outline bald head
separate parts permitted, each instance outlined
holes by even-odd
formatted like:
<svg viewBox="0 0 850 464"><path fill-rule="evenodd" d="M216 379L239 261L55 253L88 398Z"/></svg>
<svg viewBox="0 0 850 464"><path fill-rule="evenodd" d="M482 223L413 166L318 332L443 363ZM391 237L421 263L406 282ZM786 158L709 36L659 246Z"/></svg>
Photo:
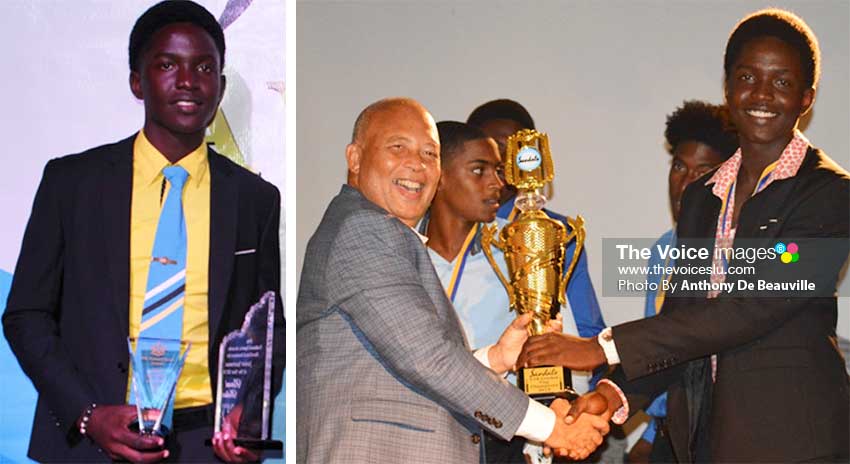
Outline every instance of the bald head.
<svg viewBox="0 0 850 464"><path fill-rule="evenodd" d="M346 156L349 170L348 183L359 190L368 199L409 225L414 225L424 213L433 198L440 172L440 148L438 134L434 120L425 108L415 100L407 98L390 98L373 103L363 110L358 117L353 130L352 141L346 148Z"/></svg>
<svg viewBox="0 0 850 464"><path fill-rule="evenodd" d="M375 115L382 113L389 112L394 109L406 107L416 110L427 112L427 110L417 101L411 98L403 97L390 97L374 102L361 111L356 120L353 129L351 143L362 142L368 130L370 124Z"/></svg>

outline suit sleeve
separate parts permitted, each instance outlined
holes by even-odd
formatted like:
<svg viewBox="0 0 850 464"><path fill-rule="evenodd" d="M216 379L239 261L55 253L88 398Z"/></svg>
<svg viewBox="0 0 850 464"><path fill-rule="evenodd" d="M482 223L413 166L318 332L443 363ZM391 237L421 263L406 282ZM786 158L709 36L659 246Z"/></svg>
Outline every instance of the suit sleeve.
<svg viewBox="0 0 850 464"><path fill-rule="evenodd" d="M529 401L525 395L478 362L442 319L423 285L415 264L415 246L422 246L405 226L398 221L372 211L361 211L347 219L332 247L326 280L332 305L339 307L345 316L366 339L386 367L406 385L447 408L471 418L483 414L497 419L499 427L478 418L473 419L502 439L508 439L514 435L526 413Z"/></svg>
<svg viewBox="0 0 850 464"><path fill-rule="evenodd" d="M57 159L47 164L35 198L30 219L27 225L3 321L5 335L22 368L64 428L69 431L85 408L93 402L94 393L77 369L58 333L58 319L62 316L61 295L65 246L62 219L62 194L60 181L64 174Z"/></svg>
<svg viewBox="0 0 850 464"><path fill-rule="evenodd" d="M668 298L661 313L655 317L626 323L612 328L624 375L630 380L691 360L708 356L753 341L770 333L801 312L819 306L811 304L814 299L803 297L771 298L754 296L707 299L701 298ZM800 278L814 282L818 289L835 289L838 275L848 254L850 243L846 240L850 226L848 202L849 195L847 179L838 179L807 195L787 218L788 222L782 232L783 237L801 238L807 242L799 247L807 262L817 265L795 268L802 271ZM827 246L817 245L826 241L820 239L842 239L829 241ZM769 269L782 269L779 263Z"/></svg>

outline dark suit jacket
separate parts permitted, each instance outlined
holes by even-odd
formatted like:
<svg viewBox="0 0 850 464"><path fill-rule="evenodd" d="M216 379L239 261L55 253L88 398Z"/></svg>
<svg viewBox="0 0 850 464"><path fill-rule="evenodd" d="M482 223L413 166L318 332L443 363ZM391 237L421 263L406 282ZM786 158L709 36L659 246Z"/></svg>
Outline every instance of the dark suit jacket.
<svg viewBox="0 0 850 464"><path fill-rule="evenodd" d="M79 440L73 425L88 404L124 404L128 378L129 282L130 221L133 138L50 161L46 166L25 233L3 321L6 336L21 365L39 393L28 456L41 461L105 460L87 440ZM279 193L275 187L209 149L211 184L209 280L209 378L216 379L219 343L225 334L240 327L246 312L265 290L279 291ZM283 310L278 306L275 321L275 391L279 391L284 359ZM256 253L233 255L238 250L256 249Z"/></svg>
<svg viewBox="0 0 850 464"><path fill-rule="evenodd" d="M850 389L844 363L836 344L837 303L834 297L771 298L739 294L708 300L703 292L683 298L668 297L659 316L613 327L613 334L622 363L611 376L625 391L632 411L639 409L661 391L669 388L668 427L676 455L680 462L707 460L718 462L751 461L789 462L847 455L850 436ZM818 264L814 279L819 288L835 288L840 269L847 256L850 207L850 175L819 150L810 148L796 176L774 182L744 204L736 230L736 247L743 238L769 247L785 239L839 238L823 249L807 244L800 246L801 259ZM687 187L677 231L681 241L708 238L712 244L721 202L705 184L711 173ZM709 355L718 354L716 382L712 382ZM709 266L710 260L690 264ZM785 265L773 262L771 270Z"/></svg>

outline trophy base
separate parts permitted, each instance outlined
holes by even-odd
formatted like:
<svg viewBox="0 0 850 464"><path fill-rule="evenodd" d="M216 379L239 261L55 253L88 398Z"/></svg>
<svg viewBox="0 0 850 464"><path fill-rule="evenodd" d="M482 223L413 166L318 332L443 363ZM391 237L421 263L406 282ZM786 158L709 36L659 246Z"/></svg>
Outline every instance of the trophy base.
<svg viewBox="0 0 850 464"><path fill-rule="evenodd" d="M143 430L140 431L139 422L137 421L131 423L128 427L131 431L139 433L145 435L153 435L165 438L169 435L170 431L168 427L164 425L160 424L160 430L156 431L152 430L156 422L152 420L145 420Z"/></svg>
<svg viewBox="0 0 850 464"><path fill-rule="evenodd" d="M529 397L542 404L548 407L556 399L564 399L572 403L577 398L581 396L571 388L569 388L558 392L535 394L529 395Z"/></svg>
<svg viewBox="0 0 850 464"><path fill-rule="evenodd" d="M540 366L542 367L525 368L521 368L517 374L517 386L527 394L531 398L548 406L556 399L560 398L571 401L580 396L572 389L571 380L571 371L561 366Z"/></svg>
<svg viewBox="0 0 850 464"><path fill-rule="evenodd" d="M242 439L237 439L239 438L233 440L235 445L250 449L261 450L283 450L283 442L279 440ZM206 446L212 446L212 439L208 439L204 441Z"/></svg>

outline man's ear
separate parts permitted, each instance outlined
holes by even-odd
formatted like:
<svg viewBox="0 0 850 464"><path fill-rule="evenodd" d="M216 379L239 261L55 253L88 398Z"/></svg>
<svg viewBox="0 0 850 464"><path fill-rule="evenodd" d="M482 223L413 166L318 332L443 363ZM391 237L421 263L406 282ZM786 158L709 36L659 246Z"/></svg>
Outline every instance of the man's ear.
<svg viewBox="0 0 850 464"><path fill-rule="evenodd" d="M141 83L140 73L136 71L131 71L129 77L129 83L131 91L136 98L140 100L144 99Z"/></svg>
<svg viewBox="0 0 850 464"><path fill-rule="evenodd" d="M439 178L437 187L436 192L440 192L444 187L443 174L442 176L442 172Z"/></svg>
<svg viewBox="0 0 850 464"><path fill-rule="evenodd" d="M345 154L347 162L349 172L356 175L359 174L360 168L360 164L362 156L362 150L360 146L355 143L351 143L346 146L346 150Z"/></svg>
<svg viewBox="0 0 850 464"><path fill-rule="evenodd" d="M803 93L803 97L801 103L801 111L800 116L804 115L810 110L814 103L816 95L816 89L812 87L806 89Z"/></svg>

